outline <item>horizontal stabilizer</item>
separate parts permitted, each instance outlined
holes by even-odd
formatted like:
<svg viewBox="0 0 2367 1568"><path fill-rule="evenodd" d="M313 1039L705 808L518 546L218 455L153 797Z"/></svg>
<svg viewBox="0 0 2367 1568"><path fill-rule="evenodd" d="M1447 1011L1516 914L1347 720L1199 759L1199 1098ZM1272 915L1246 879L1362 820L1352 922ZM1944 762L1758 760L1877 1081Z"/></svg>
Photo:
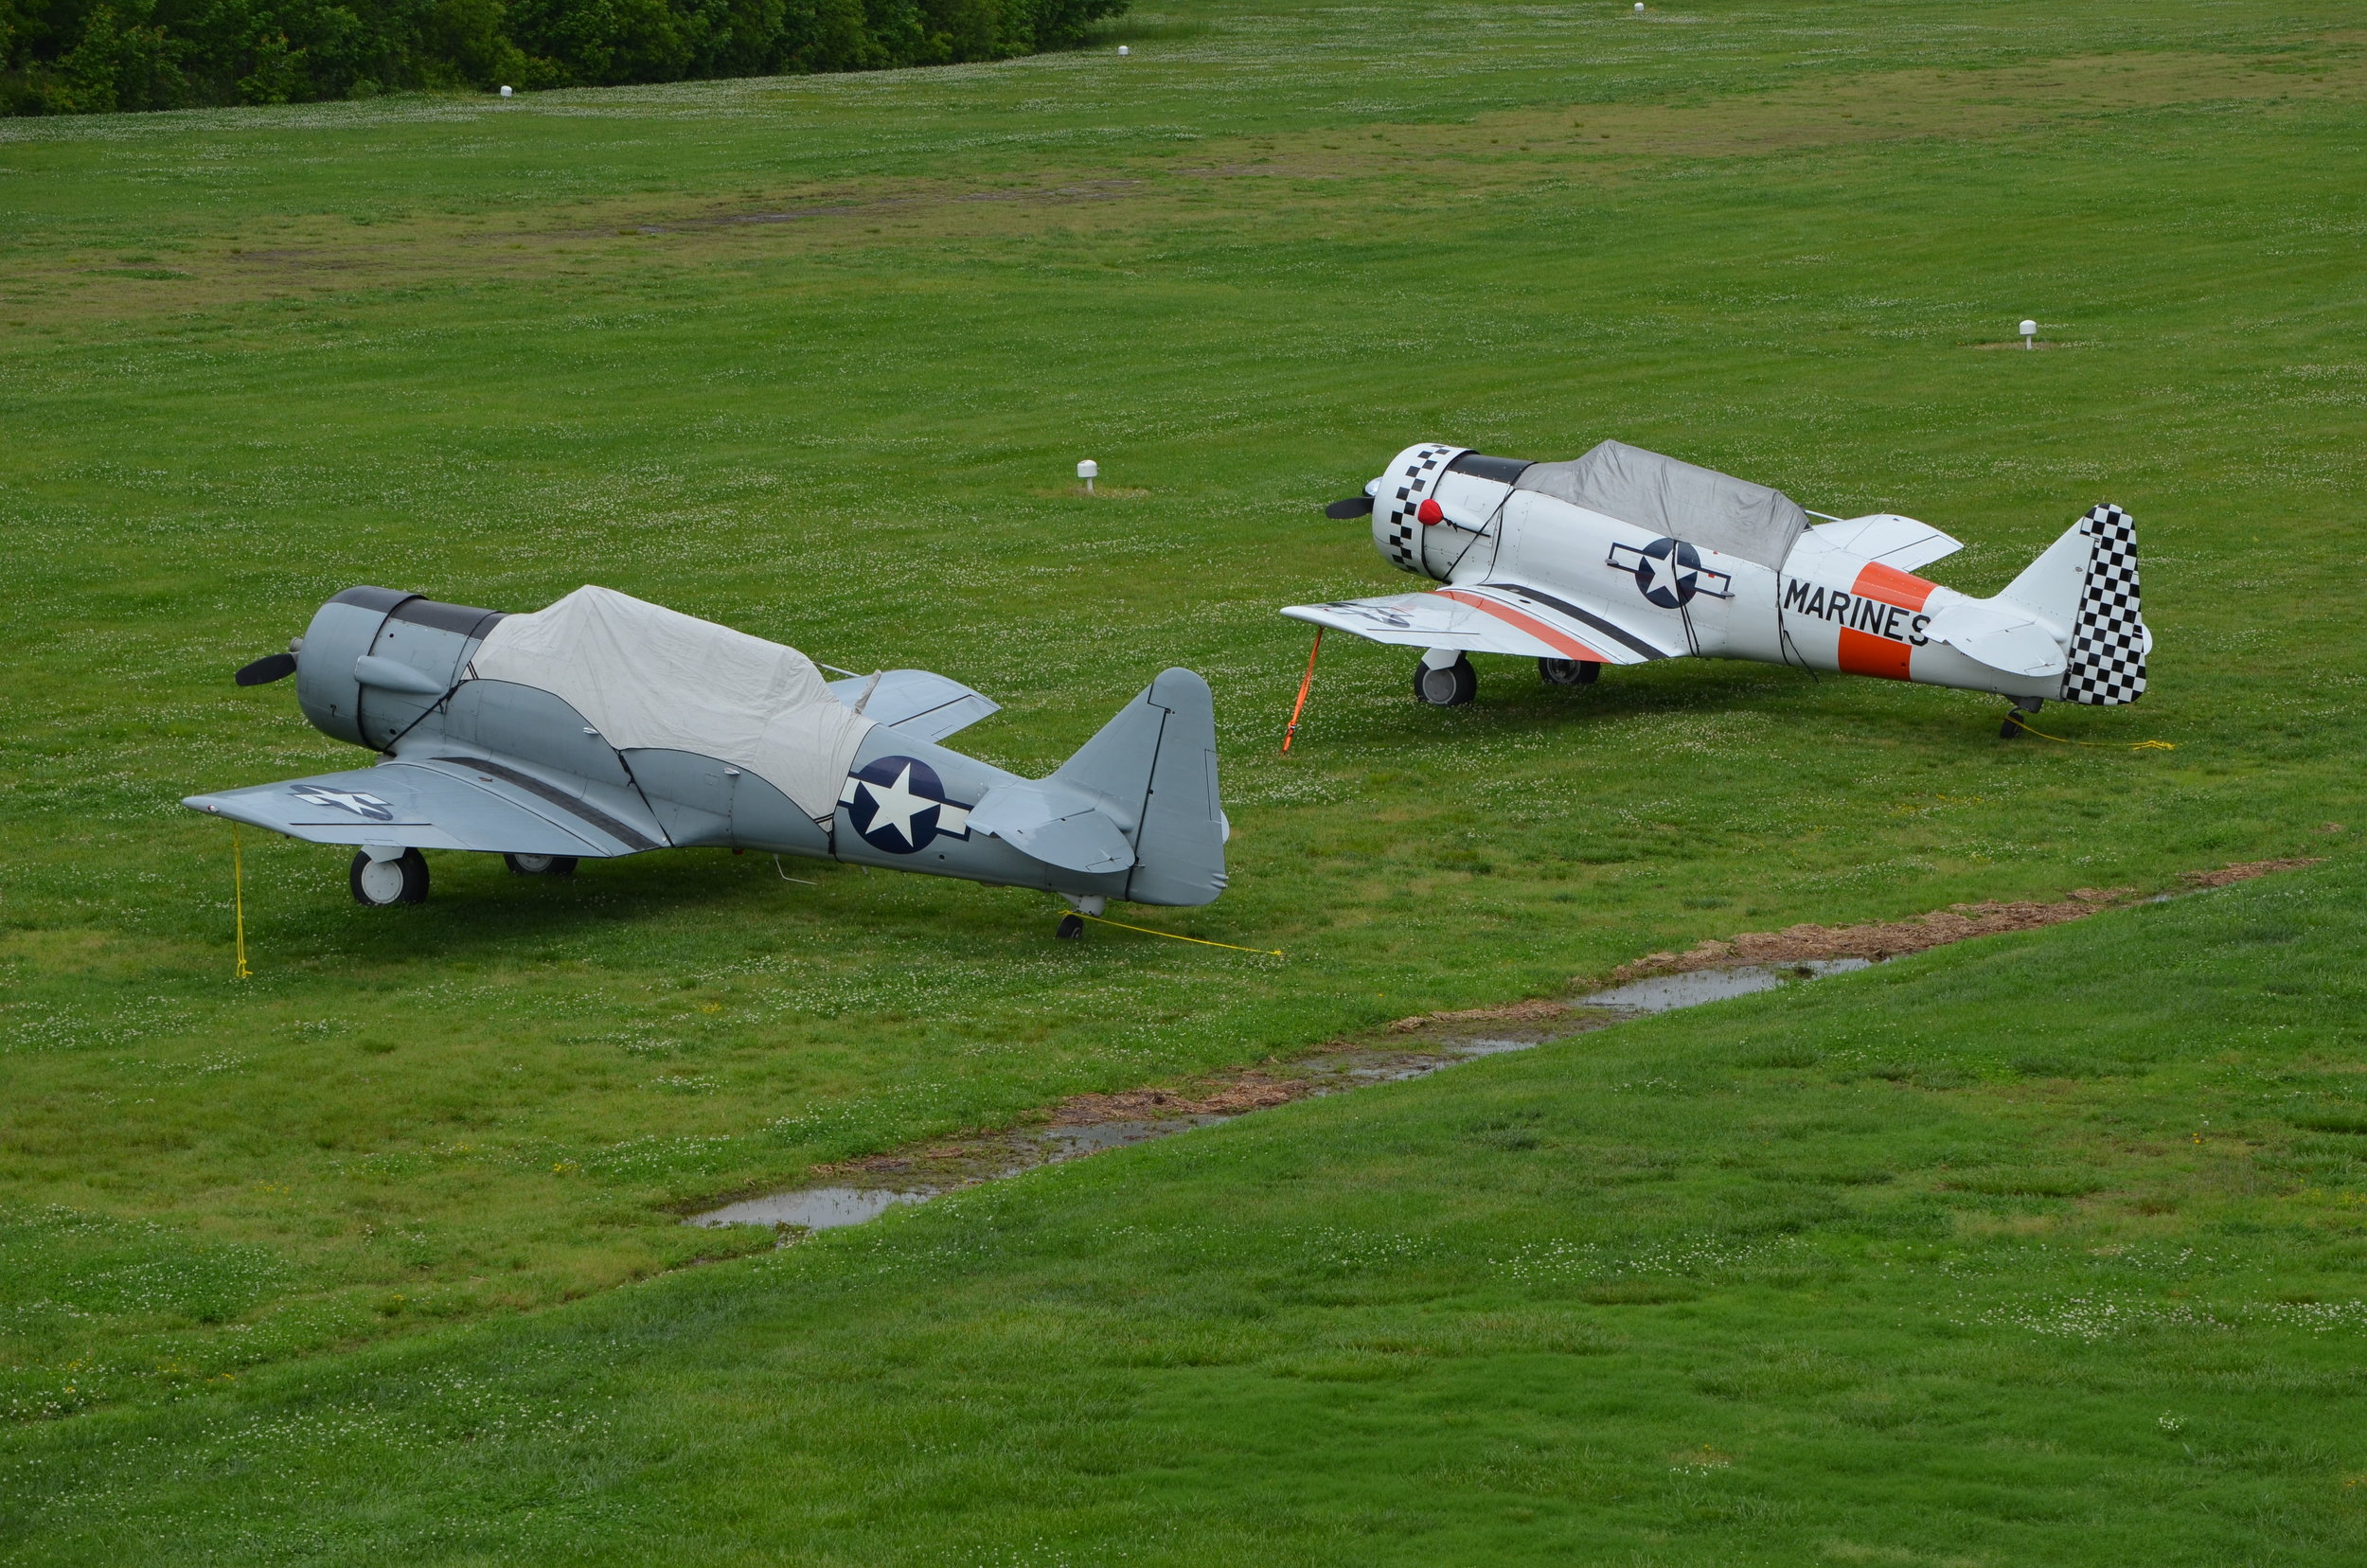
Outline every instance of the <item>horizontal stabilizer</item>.
<svg viewBox="0 0 2367 1568"><path fill-rule="evenodd" d="M1010 783L991 790L969 813L968 831L996 836L1040 861L1077 872L1095 874L1122 871L1135 864L1136 854L1118 826L1079 792L1045 780Z"/></svg>
<svg viewBox="0 0 2367 1568"><path fill-rule="evenodd" d="M1950 603L1933 617L1924 633L1930 640L1946 644L1984 665L2014 675L2033 678L2060 675L2065 668L2065 650L2056 635L2027 615L1992 600L1965 600Z"/></svg>
<svg viewBox="0 0 2367 1568"><path fill-rule="evenodd" d="M829 683L830 690L841 702L882 724L924 740L938 741L1000 710L997 703L948 677L918 669L894 669L872 676L843 679Z"/></svg>
<svg viewBox="0 0 2367 1568"><path fill-rule="evenodd" d="M1837 549L1909 573L1964 548L1960 542L1929 525L1897 514L1877 514L1818 525L1807 530Z"/></svg>

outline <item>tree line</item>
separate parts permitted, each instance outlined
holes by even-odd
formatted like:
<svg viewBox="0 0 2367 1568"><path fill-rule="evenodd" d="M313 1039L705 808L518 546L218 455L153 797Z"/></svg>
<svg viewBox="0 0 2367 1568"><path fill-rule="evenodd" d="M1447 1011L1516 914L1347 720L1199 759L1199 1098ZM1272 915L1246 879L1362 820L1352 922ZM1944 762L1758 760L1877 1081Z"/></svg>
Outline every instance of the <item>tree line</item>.
<svg viewBox="0 0 2367 1568"><path fill-rule="evenodd" d="M16 115L78 114L364 98L393 91L556 87L855 70L1000 59L1078 45L1090 22L1124 11L1129 0L0 0L0 112Z"/></svg>

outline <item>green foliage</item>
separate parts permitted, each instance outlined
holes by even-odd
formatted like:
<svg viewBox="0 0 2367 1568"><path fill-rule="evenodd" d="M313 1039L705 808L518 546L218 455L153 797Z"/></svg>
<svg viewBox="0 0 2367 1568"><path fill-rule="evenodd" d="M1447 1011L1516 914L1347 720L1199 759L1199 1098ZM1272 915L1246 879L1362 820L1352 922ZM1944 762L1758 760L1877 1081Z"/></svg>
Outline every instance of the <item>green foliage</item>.
<svg viewBox="0 0 2367 1568"><path fill-rule="evenodd" d="M1076 45L1091 22L1123 12L1124 0L0 0L0 109L15 114L75 114L360 98L404 88L604 85L985 61Z"/></svg>

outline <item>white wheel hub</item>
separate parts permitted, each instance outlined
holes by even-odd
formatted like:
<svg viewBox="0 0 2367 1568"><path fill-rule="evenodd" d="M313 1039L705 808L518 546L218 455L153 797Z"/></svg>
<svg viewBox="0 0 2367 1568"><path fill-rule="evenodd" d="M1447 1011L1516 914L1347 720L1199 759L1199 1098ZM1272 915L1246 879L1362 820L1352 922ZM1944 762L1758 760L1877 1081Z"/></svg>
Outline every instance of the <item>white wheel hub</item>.
<svg viewBox="0 0 2367 1568"><path fill-rule="evenodd" d="M372 903L388 904L399 901L405 886L405 870L400 860L370 861L361 869L358 880L361 890Z"/></svg>

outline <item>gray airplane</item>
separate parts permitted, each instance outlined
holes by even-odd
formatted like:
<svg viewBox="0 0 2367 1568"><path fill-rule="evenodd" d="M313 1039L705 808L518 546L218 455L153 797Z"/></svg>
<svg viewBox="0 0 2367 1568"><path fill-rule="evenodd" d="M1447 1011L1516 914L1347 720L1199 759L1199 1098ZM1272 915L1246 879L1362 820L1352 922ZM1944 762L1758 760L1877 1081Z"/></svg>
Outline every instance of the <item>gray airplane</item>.
<svg viewBox="0 0 2367 1568"><path fill-rule="evenodd" d="M422 901L429 886L425 849L496 852L520 875L571 875L579 861L676 846L754 849L1049 890L1070 902L1057 934L1072 938L1112 899L1185 907L1212 902L1227 884L1210 688L1190 669L1167 668L1048 778L1026 779L936 744L999 706L951 678L910 668L830 681L799 650L589 585L535 614L506 615L376 587L347 589L321 607L300 638L236 672L240 686L294 677L300 709L320 731L382 754L365 768L185 798L185 806L312 842L354 846L350 890L366 906Z"/></svg>

